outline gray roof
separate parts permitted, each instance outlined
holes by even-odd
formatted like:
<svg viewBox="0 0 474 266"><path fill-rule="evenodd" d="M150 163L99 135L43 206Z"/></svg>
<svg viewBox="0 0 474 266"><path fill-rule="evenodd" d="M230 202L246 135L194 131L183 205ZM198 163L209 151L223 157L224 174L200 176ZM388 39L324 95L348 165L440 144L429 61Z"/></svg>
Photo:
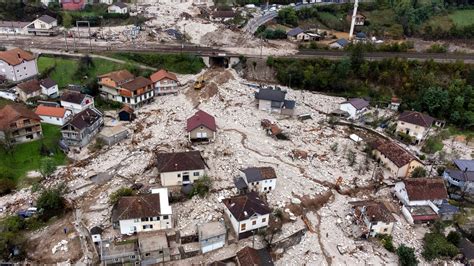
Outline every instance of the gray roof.
<svg viewBox="0 0 474 266"><path fill-rule="evenodd" d="M29 22L11 21L0 21L0 27L17 28L23 28L29 24L31 23Z"/></svg>
<svg viewBox="0 0 474 266"><path fill-rule="evenodd" d="M40 81L40 85L41 85L46 88L50 88L58 84L55 81L48 77L49 78L44 79Z"/></svg>
<svg viewBox="0 0 474 266"><path fill-rule="evenodd" d="M277 90L269 89L260 89L258 93L257 91L255 94L256 99L268 100L271 101L284 102L285 100L286 91Z"/></svg>
<svg viewBox="0 0 474 266"><path fill-rule="evenodd" d="M287 34L289 36L297 36L299 34L304 32L301 28L297 27L298 28L294 28L288 31Z"/></svg>
<svg viewBox="0 0 474 266"><path fill-rule="evenodd" d="M100 227L96 226L90 229L91 236L92 235L101 234L103 231Z"/></svg>
<svg viewBox="0 0 474 266"><path fill-rule="evenodd" d="M341 39L339 39L334 42L338 44L341 46L342 47L346 46L349 42L349 41L343 38Z"/></svg>
<svg viewBox="0 0 474 266"><path fill-rule="evenodd" d="M465 171L467 168L467 171L471 172L474 171L474 160L470 160L456 159L458 160L454 160L454 164L459 168L459 170Z"/></svg>
<svg viewBox="0 0 474 266"><path fill-rule="evenodd" d="M294 109L296 104L296 102L292 100L285 100L283 106L283 108L290 109Z"/></svg>
<svg viewBox="0 0 474 266"><path fill-rule="evenodd" d="M273 179L277 179L276 174L273 168L271 167L253 167L241 170L245 175L248 183L249 182L256 182L264 180Z"/></svg>
<svg viewBox="0 0 474 266"><path fill-rule="evenodd" d="M226 229L224 223L220 222L211 222L198 226L198 232L199 238L200 240L209 239L209 238L226 234Z"/></svg>
<svg viewBox="0 0 474 266"><path fill-rule="evenodd" d="M446 172L450 177L455 179L463 181L474 182L474 171L470 171L464 172L463 170L451 169L447 169Z"/></svg>
<svg viewBox="0 0 474 266"><path fill-rule="evenodd" d="M119 7L120 8L126 8L127 6L125 3L121 2L117 2L112 5L114 5Z"/></svg>
<svg viewBox="0 0 474 266"><path fill-rule="evenodd" d="M248 188L247 184L243 178L241 177L234 179L234 183L237 189L241 190L246 189Z"/></svg>
<svg viewBox="0 0 474 266"><path fill-rule="evenodd" d="M439 213L444 214L451 213L455 213L459 212L459 208L448 203L449 202L445 199L439 207Z"/></svg>
<svg viewBox="0 0 474 266"><path fill-rule="evenodd" d="M55 19L57 18L54 18L48 15L44 15L38 18L38 20L40 20L46 23L50 24L58 20Z"/></svg>
<svg viewBox="0 0 474 266"><path fill-rule="evenodd" d="M366 34L363 32L359 32L356 34L356 38L364 39L367 38Z"/></svg>
<svg viewBox="0 0 474 266"><path fill-rule="evenodd" d="M361 98L352 98L345 102L342 103L348 103L352 105L358 110L360 110L368 106L369 106L369 102Z"/></svg>

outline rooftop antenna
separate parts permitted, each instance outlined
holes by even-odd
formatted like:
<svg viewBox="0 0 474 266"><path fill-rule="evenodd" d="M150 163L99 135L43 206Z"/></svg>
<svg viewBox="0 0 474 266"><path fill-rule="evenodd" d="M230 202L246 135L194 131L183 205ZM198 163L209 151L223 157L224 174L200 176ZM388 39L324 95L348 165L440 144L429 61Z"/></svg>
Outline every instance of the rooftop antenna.
<svg viewBox="0 0 474 266"><path fill-rule="evenodd" d="M351 22L351 24L349 36L349 40L352 40L353 36L354 29L356 20L358 5L358 0L355 0L354 5L352 17Z"/></svg>

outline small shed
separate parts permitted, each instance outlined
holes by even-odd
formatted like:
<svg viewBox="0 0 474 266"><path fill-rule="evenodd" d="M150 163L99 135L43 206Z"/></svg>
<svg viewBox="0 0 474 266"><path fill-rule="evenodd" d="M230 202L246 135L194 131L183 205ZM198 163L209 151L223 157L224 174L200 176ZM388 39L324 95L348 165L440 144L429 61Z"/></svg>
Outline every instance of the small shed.
<svg viewBox="0 0 474 266"><path fill-rule="evenodd" d="M227 231L225 226L223 222L211 222L198 226L198 230L199 240L201 247L201 252L206 253L223 247L226 243L226 237Z"/></svg>
<svg viewBox="0 0 474 266"><path fill-rule="evenodd" d="M119 120L122 121L133 121L136 117L136 115L134 113L134 109L127 105L126 105L118 112Z"/></svg>
<svg viewBox="0 0 474 266"><path fill-rule="evenodd" d="M98 136L98 138L102 139L107 145L112 145L121 141L122 140L127 138L129 133L127 129L127 128L124 127L119 125L118 126L110 127L106 127L102 130Z"/></svg>
<svg viewBox="0 0 474 266"><path fill-rule="evenodd" d="M90 232L91 236L94 243L98 243L102 241L101 238L101 234L103 231L100 227L96 226L92 228L91 227Z"/></svg>

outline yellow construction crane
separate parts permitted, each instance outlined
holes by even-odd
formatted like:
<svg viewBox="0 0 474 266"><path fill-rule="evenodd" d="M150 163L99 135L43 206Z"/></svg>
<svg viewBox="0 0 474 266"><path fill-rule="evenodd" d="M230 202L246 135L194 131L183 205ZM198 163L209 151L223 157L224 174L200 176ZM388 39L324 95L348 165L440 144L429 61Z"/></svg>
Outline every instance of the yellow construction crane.
<svg viewBox="0 0 474 266"><path fill-rule="evenodd" d="M194 85L194 89L199 90L201 90L205 85L205 79L203 74L202 76L201 76L195 81Z"/></svg>

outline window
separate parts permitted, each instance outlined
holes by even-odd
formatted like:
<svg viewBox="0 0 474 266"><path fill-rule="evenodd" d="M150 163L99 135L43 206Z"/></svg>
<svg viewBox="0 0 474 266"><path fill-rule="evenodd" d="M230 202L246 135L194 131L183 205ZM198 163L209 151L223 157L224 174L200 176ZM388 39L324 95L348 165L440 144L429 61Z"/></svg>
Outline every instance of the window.
<svg viewBox="0 0 474 266"><path fill-rule="evenodd" d="M169 219L168 218L168 215L164 215L163 218L165 220Z"/></svg>
<svg viewBox="0 0 474 266"><path fill-rule="evenodd" d="M143 229L145 230L146 229L153 229L153 225L143 225Z"/></svg>
<svg viewBox="0 0 474 266"><path fill-rule="evenodd" d="M244 223L242 224L241 225L241 231L247 230L246 229L246 224Z"/></svg>
<svg viewBox="0 0 474 266"><path fill-rule="evenodd" d="M389 230L386 228L385 227L383 231L386 232Z"/></svg>
<svg viewBox="0 0 474 266"><path fill-rule="evenodd" d="M177 177L181 177L181 174L177 174Z"/></svg>
<svg viewBox="0 0 474 266"><path fill-rule="evenodd" d="M193 176L199 176L199 172L195 172L194 171Z"/></svg>
<svg viewBox="0 0 474 266"><path fill-rule="evenodd" d="M134 222L140 222L140 219L134 219Z"/></svg>
<svg viewBox="0 0 474 266"><path fill-rule="evenodd" d="M252 220L252 225L256 225L256 220L254 220L253 222Z"/></svg>
<svg viewBox="0 0 474 266"><path fill-rule="evenodd" d="M142 223L144 221L149 221L149 218L147 217L143 217L145 218L141 218Z"/></svg>
<svg viewBox="0 0 474 266"><path fill-rule="evenodd" d="M146 257L150 256L150 253L145 253L145 255Z"/></svg>
<svg viewBox="0 0 474 266"><path fill-rule="evenodd" d="M131 259L135 259L135 255L130 255L129 258Z"/></svg>
<svg viewBox="0 0 474 266"><path fill-rule="evenodd" d="M266 218L262 218L262 223L266 222Z"/></svg>

